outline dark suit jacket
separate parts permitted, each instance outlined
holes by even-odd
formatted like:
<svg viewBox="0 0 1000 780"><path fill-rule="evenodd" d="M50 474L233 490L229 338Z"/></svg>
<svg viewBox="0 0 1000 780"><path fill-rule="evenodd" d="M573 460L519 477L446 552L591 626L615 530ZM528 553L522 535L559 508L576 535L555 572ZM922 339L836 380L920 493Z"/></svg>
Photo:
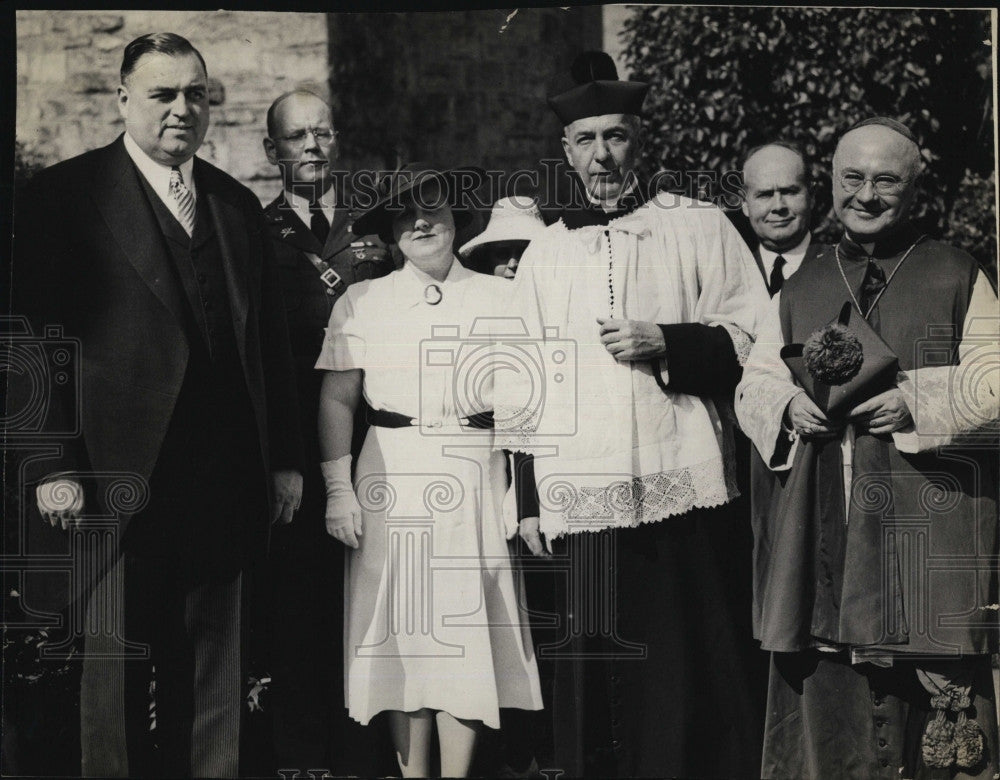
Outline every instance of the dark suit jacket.
<svg viewBox="0 0 1000 780"><path fill-rule="evenodd" d="M13 311L28 316L38 334L44 325L60 325L65 337L78 340L80 357L71 386L80 396L78 421L72 393L53 385L44 427L63 446L60 457L38 461L24 475L36 480L58 471L107 474L128 472L145 481L153 471L184 378L190 349L184 327L186 299L175 278L163 234L142 187L139 174L119 137L114 143L56 165L36 175L17 200ZM301 440L297 423L297 396L273 254L259 202L251 192L216 167L195 158L194 175L198 199L207 205L219 242L239 356L255 421L264 472L245 475L248 482L267 479L268 470L302 468ZM110 511L127 524L132 512L106 490L85 512ZM46 526L41 546L65 550L66 541ZM29 516L29 522L42 528L42 520ZM267 516L266 507L261 507L261 523Z"/></svg>
<svg viewBox="0 0 1000 780"><path fill-rule="evenodd" d="M357 236L350 231L356 214L347 208L337 207L325 247L288 205L283 192L265 208L265 219L276 257L278 274L287 320L300 397L300 423L306 456L306 464L303 506L322 508L325 504L325 492L319 474L318 416L319 393L323 372L314 368L333 306L350 284L367 279L382 277L394 270L396 265L388 247L377 235ZM332 287L319 277L327 266L335 272ZM357 430L355 438L360 439L364 430ZM361 442L357 441L353 451L358 452ZM297 522L308 521L303 515Z"/></svg>

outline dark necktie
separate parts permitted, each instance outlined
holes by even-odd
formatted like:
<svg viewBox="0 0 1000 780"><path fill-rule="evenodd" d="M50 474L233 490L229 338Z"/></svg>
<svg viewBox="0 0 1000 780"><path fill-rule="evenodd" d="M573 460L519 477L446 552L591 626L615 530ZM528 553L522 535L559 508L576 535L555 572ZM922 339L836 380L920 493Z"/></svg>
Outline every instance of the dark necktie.
<svg viewBox="0 0 1000 780"><path fill-rule="evenodd" d="M772 297L781 291L784 279L783 268L786 263L785 257L777 254L769 278L768 288L770 296Z"/></svg>
<svg viewBox="0 0 1000 780"><path fill-rule="evenodd" d="M319 241L324 247L330 230L330 226L318 200L310 203L311 223L311 230Z"/></svg>

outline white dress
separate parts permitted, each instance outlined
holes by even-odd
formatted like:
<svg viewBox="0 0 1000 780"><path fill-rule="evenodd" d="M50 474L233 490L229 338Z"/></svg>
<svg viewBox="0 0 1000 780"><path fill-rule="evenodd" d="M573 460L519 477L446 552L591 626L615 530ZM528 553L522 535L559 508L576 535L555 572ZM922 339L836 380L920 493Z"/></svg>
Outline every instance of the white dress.
<svg viewBox="0 0 1000 780"><path fill-rule="evenodd" d="M401 428L371 427L357 462L355 487L365 523L358 550L348 550L345 595L345 692L349 714L364 725L380 711L430 708L499 728L499 707L541 710L542 700L526 612L508 555L502 513L506 477L502 453L492 450L492 431L461 428L460 418L492 408L489 321L500 314L509 289L505 280L468 271L456 260L444 282L437 282L408 263L389 276L352 285L334 307L317 368L335 370L363 369L363 393L370 407L418 418L421 426Z"/></svg>

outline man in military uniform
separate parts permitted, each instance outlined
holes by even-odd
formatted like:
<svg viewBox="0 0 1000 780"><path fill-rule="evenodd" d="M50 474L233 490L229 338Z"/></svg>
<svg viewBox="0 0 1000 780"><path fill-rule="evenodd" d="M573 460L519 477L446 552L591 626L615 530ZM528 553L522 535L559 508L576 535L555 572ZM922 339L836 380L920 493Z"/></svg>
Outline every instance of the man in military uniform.
<svg viewBox="0 0 1000 780"><path fill-rule="evenodd" d="M297 521L274 535L270 568L272 700L276 757L279 768L348 770L345 759L358 760L358 749L344 750L350 725L344 707L342 663L343 548L325 532L324 517L326 495L318 464L317 417L321 373L314 370L331 309L339 296L355 281L387 275L395 266L386 246L376 235L359 239L351 233L352 212L339 198L332 166L337 158L337 142L330 105L312 92L297 90L278 96L267 112L267 137L262 140L267 159L280 169L284 189L264 212L274 248L286 311L300 397L300 422L305 450L303 503ZM350 743L356 745L358 735L353 729Z"/></svg>

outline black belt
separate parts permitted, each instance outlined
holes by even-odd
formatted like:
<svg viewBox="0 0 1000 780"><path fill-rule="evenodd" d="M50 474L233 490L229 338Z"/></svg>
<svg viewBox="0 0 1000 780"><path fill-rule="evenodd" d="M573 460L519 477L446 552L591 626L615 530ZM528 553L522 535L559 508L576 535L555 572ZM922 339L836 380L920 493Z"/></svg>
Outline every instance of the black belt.
<svg viewBox="0 0 1000 780"><path fill-rule="evenodd" d="M415 418L402 414L381 409L377 410L368 408L367 419L369 424L380 427L393 428L415 427L419 424ZM458 418L459 424L464 428L487 430L494 428L494 419L493 410L470 415L466 417Z"/></svg>

